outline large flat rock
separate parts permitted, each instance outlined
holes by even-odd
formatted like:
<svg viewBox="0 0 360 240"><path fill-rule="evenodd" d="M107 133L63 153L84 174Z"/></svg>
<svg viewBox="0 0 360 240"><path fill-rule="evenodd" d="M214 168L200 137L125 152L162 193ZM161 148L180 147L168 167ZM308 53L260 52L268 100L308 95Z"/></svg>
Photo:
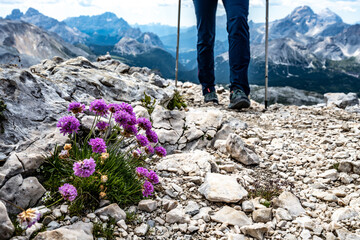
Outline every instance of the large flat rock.
<svg viewBox="0 0 360 240"><path fill-rule="evenodd" d="M199 191L202 194L210 201L217 202L222 202L233 203L237 202L241 200L249 194L237 181L236 177L214 173L207 173L205 178L205 182L200 186Z"/></svg>

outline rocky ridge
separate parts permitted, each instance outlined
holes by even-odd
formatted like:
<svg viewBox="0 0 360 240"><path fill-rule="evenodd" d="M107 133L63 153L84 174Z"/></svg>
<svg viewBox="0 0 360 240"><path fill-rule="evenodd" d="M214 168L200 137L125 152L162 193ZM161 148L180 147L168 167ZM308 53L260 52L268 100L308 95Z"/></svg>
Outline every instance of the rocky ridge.
<svg viewBox="0 0 360 240"><path fill-rule="evenodd" d="M221 105L203 105L200 86L190 83L179 83L178 89L187 101L188 107L187 111L169 110L164 107L174 94L174 81L160 78L148 69L131 67L114 60L91 62L82 57L66 60L59 58L47 60L28 69L0 68L0 94L7 106L4 125L5 132L0 135L0 196L24 208L38 206L43 216L42 220L26 231L27 236L43 227L47 230L39 234L35 239L69 239L75 234L80 239L92 239L94 224L108 222L110 217L116 218L114 236L120 239L360 239L360 151L359 138L360 134L359 101L355 95L326 95L327 103L314 106L293 106L273 105L265 112L263 106L253 101L250 109L242 111L230 111L226 108L229 92L221 87L217 89ZM138 116L150 117L162 143L171 154L158 161L150 159L147 163L159 173L160 179L156 196L142 201L137 205L122 209L115 204L105 205L101 208L82 217L69 217L67 204L48 209L42 205L41 198L46 191L34 176L43 161L43 154L47 154L57 143L62 144L65 140L55 128L57 119L64 114L70 101L89 102L96 98L102 98L110 102L124 101L131 102ZM259 182L267 183L272 179L294 184L285 186L281 194L272 201L269 208L264 199L253 197L252 192ZM8 215L18 211L9 205L0 202L0 209L6 207L8 213L0 211L0 239L8 239L14 231L13 225L9 222ZM140 103L144 92L156 99L158 103L151 115ZM124 210L128 213L134 213L136 217L132 222L127 219ZM24 236L12 239L28 239Z"/></svg>

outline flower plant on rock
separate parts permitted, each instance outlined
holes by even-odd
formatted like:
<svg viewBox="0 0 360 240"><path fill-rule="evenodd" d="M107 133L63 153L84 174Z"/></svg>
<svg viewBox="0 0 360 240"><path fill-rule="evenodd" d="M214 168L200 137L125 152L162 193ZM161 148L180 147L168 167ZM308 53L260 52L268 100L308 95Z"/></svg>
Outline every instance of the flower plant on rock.
<svg viewBox="0 0 360 240"><path fill-rule="evenodd" d="M93 210L99 206L101 200L109 200L122 206L135 203L145 197L151 197L154 193L154 185L159 184L159 179L155 171L144 168L146 158L153 157L153 158L166 156L166 150L158 144L158 138L156 132L152 130L152 124L148 119L144 118L137 119L132 106L126 103L112 103L108 104L102 99L97 99L90 103L88 110L84 104L76 102L70 103L68 110L70 114L59 119L57 126L61 134L68 135L68 143L61 148L56 147L52 156L48 157L44 165L42 172L45 187L49 189L52 193L51 201L47 203L56 204L62 201L70 201L70 210L73 214L86 212L86 208ZM80 137L81 125L81 119L88 114L95 115L89 133Z"/></svg>

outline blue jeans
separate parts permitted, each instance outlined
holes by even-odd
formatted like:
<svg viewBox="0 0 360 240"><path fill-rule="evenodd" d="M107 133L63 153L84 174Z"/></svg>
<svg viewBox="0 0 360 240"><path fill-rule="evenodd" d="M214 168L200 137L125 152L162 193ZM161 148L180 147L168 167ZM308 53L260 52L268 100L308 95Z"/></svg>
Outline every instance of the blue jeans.
<svg viewBox="0 0 360 240"><path fill-rule="evenodd" d="M231 91L238 89L244 91L246 95L249 95L250 91L248 80L248 68L250 60L249 27L247 21L249 6L249 0L222 0L226 11L227 19L227 27L229 46L229 58ZM198 35L197 48L198 76L200 82L203 88L203 94L210 92L215 91L214 57L215 27L216 12L218 0L193 0L196 14Z"/></svg>

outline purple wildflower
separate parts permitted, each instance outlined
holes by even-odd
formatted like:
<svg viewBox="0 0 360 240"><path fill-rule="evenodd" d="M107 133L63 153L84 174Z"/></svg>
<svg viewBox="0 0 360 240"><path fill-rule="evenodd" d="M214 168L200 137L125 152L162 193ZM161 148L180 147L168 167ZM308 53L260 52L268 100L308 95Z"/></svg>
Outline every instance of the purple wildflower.
<svg viewBox="0 0 360 240"><path fill-rule="evenodd" d="M124 130L124 135L127 136L132 135L136 135L138 132L137 127L134 125L125 125L123 126Z"/></svg>
<svg viewBox="0 0 360 240"><path fill-rule="evenodd" d="M79 113L83 113L81 112L85 111L85 105L78 102L74 102L70 103L68 108L68 112L71 112L75 114Z"/></svg>
<svg viewBox="0 0 360 240"><path fill-rule="evenodd" d="M138 176L142 177L140 176L147 177L149 173L149 171L145 168L141 167L137 167L136 170L136 171L138 175Z"/></svg>
<svg viewBox="0 0 360 240"><path fill-rule="evenodd" d="M108 110L112 113L114 113L120 110L119 104L114 103L110 103L109 105L108 103Z"/></svg>
<svg viewBox="0 0 360 240"><path fill-rule="evenodd" d="M60 129L60 133L63 133L64 137L67 134L77 133L78 129L79 131L80 124L79 120L76 117L72 116L65 116L61 118L60 119L57 124L57 127Z"/></svg>
<svg viewBox="0 0 360 240"><path fill-rule="evenodd" d="M127 112L123 110L119 110L121 111L117 111L114 116L115 120L115 122L122 126L128 124L129 120L130 122L131 115Z"/></svg>
<svg viewBox="0 0 360 240"><path fill-rule="evenodd" d="M90 139L89 144L90 145L92 146L92 150L94 153L98 153L100 154L106 152L106 145L105 141L101 138L96 138L94 139Z"/></svg>
<svg viewBox="0 0 360 240"><path fill-rule="evenodd" d="M157 143L158 141L158 137L155 131L153 131L149 129L147 130L146 131L146 135L149 141L153 143Z"/></svg>
<svg viewBox="0 0 360 240"><path fill-rule="evenodd" d="M145 130L150 130L152 128L152 124L151 124L150 120L149 120L146 118L139 118L137 121L138 126L144 129Z"/></svg>
<svg viewBox="0 0 360 240"><path fill-rule="evenodd" d="M135 116L135 112L134 114L133 109L131 105L126 103L120 103L119 106L120 109L127 112L128 113L133 116Z"/></svg>
<svg viewBox="0 0 360 240"><path fill-rule="evenodd" d="M22 228L24 229L29 228L33 225L40 220L41 216L40 211L39 213L38 209L30 208L25 211L22 212L17 215L17 220Z"/></svg>
<svg viewBox="0 0 360 240"><path fill-rule="evenodd" d="M98 115L102 116L106 116L108 112L108 107L106 103L103 99L97 99L92 102L91 102L89 110L93 112Z"/></svg>
<svg viewBox="0 0 360 240"><path fill-rule="evenodd" d="M74 174L77 176L82 177L88 177L92 175L95 171L96 164L93 158L90 157L90 159L84 159L83 161L75 162L73 165Z"/></svg>
<svg viewBox="0 0 360 240"><path fill-rule="evenodd" d="M149 181L153 184L157 184L159 183L159 179L156 173L152 170L148 173L147 179L148 178Z"/></svg>
<svg viewBox="0 0 360 240"><path fill-rule="evenodd" d="M160 146L156 147L155 146L155 151L157 155L161 157L165 157L167 153L165 149L166 148L164 148Z"/></svg>
<svg viewBox="0 0 360 240"><path fill-rule="evenodd" d="M149 141L146 136L140 134L136 136L137 141L139 145L144 147L148 145L149 143Z"/></svg>
<svg viewBox="0 0 360 240"><path fill-rule="evenodd" d="M96 126L100 131L102 131L106 130L109 126L109 124L103 121L101 121L97 123Z"/></svg>
<svg viewBox="0 0 360 240"><path fill-rule="evenodd" d="M136 125L137 124L137 120L135 115L130 115L129 120L128 118L128 123L126 124L132 125Z"/></svg>
<svg viewBox="0 0 360 240"><path fill-rule="evenodd" d="M146 146L145 151L147 154L154 154L154 152L155 152L153 147L149 144L149 145Z"/></svg>
<svg viewBox="0 0 360 240"><path fill-rule="evenodd" d="M65 200L74 201L77 196L77 191L75 187L72 185L67 183L60 187L59 186L59 191L61 195L62 195Z"/></svg>
<svg viewBox="0 0 360 240"><path fill-rule="evenodd" d="M154 187L153 186L149 181L145 181L143 187L143 191L142 193L144 197L148 197L148 196L152 195L153 191L154 191Z"/></svg>

